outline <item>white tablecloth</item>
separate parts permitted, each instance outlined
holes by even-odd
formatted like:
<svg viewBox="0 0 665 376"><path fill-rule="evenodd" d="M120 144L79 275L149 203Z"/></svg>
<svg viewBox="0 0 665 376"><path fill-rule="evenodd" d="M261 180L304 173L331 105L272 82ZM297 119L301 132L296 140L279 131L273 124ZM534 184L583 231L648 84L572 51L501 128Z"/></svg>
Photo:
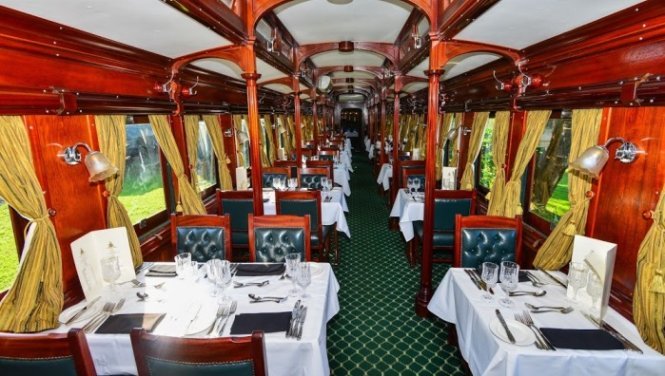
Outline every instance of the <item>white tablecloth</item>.
<svg viewBox="0 0 665 376"><path fill-rule="evenodd" d="M337 231L342 232L348 237L350 238L350 230L346 221L345 212L348 212L348 208L345 196L340 189L336 188L331 191L322 194L321 211L323 225L329 225L336 224ZM268 201L264 203L264 214L268 215L272 215L276 214L275 194L273 190L264 190L263 194L265 200L267 197ZM325 196L333 197L329 202L325 202Z"/></svg>
<svg viewBox="0 0 665 376"><path fill-rule="evenodd" d="M513 297L514 303L511 309L500 307L497 300L505 296L499 286L495 288L494 301L487 302L482 297L482 292L477 289L463 270L455 268L449 270L434 294L427 308L435 315L456 325L459 349L474 375L535 375L539 376L556 375L572 376L577 375L663 375L665 371L665 357L648 347L641 339L634 325L612 309L608 309L605 320L632 342L643 350L644 354L626 350L599 351L559 349L555 351L538 350L534 345L526 346L513 345L499 340L491 332L488 324L495 319L494 309L499 308L506 319L513 319L514 313L521 312L526 309L524 302L539 305L567 305L564 288L557 285L546 285L547 294L543 297ZM568 314L550 313L530 314L538 327L550 327L576 329L591 329L595 327L576 310ZM530 283L520 283L518 290L536 290ZM565 279L563 273L557 273L560 280ZM547 280L546 276L538 274L541 280Z"/></svg>
<svg viewBox="0 0 665 376"><path fill-rule="evenodd" d="M309 297L305 303L308 310L301 341L285 337L285 333L265 333L266 361L270 376L315 375L330 375L326 346L326 324L339 310L338 293L339 285L329 264L325 263L312 263L312 283L307 289ZM205 325L213 319L217 306L214 298L210 296L212 285L207 279L202 279L195 283L174 278L145 278L149 285L166 281L165 286L158 290L148 287L147 292L156 300L152 302L139 302L135 294L143 289L130 288L126 285L120 286L127 301L119 313L166 313L165 317L155 330L153 334L168 335L180 335L201 306L197 322ZM97 373L101 375L106 374L133 374L137 373L129 335L110 335L88 334L87 338ZM265 287L228 288L226 293L239 303L236 314L259 312L278 312L291 311L298 297L290 298L284 303L271 303L249 304L248 293L266 296L286 296L291 286L290 280L280 280L278 275L267 277L234 277L238 281L271 280ZM227 323L223 335L228 337L233 321ZM64 325L53 332L67 332L70 327ZM97 306L104 305L98 301ZM160 303L157 299L164 299ZM83 322L76 326L82 326Z"/></svg>
<svg viewBox="0 0 665 376"><path fill-rule="evenodd" d="M395 201L391 210L390 217L400 217L399 224L400 230L408 243L414 236L413 221L422 221L424 217L424 202L418 201L414 201L409 194L407 194L405 189L400 189L397 194Z"/></svg>
<svg viewBox="0 0 665 376"><path fill-rule="evenodd" d="M390 178L392 178L393 174L393 169L392 165L388 163L384 163L381 167L380 171L377 178L377 184L381 184L386 192L388 190L390 189Z"/></svg>
<svg viewBox="0 0 665 376"><path fill-rule="evenodd" d="M352 164L351 159L351 154L349 149L348 153L346 150L340 153L340 162L345 166L348 171L353 172Z"/></svg>
<svg viewBox="0 0 665 376"><path fill-rule="evenodd" d="M370 160L374 158L374 146L372 143L369 147L368 152L368 157Z"/></svg>
<svg viewBox="0 0 665 376"><path fill-rule="evenodd" d="M351 196L351 191L349 182L350 178L350 174L347 168L343 164L335 165L333 173L333 179L336 184L340 185L343 191L346 196Z"/></svg>

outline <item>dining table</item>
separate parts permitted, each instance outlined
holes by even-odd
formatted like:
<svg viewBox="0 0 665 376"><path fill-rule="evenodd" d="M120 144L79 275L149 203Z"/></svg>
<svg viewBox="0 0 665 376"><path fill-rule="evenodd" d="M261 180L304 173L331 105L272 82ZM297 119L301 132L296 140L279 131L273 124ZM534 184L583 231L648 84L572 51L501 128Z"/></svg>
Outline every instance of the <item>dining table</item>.
<svg viewBox="0 0 665 376"><path fill-rule="evenodd" d="M644 343L634 325L612 308L608 308L602 322L602 331L591 316L566 298L566 288L554 282L550 275L565 285L566 275L560 272L527 271L534 280L547 283L537 287L528 279L518 284L516 291L541 294L545 291L543 296L525 295L510 297L512 304L503 307L499 301L507 295L498 285L493 290L492 300L484 299L484 286L472 280L474 269L450 268L434 293L428 307L430 312L455 326L459 350L474 375L536 375L540 376L557 375L665 375L665 357ZM517 323L515 314L523 314L526 309L537 328L549 335L544 338L558 346L538 348L536 333L526 326ZM512 344L498 318L498 309L517 343ZM606 347L608 341L621 344L621 336L635 346L631 351L630 346ZM566 309L551 311L544 309L532 310L527 304L539 307L546 306L558 306Z"/></svg>
<svg viewBox="0 0 665 376"><path fill-rule="evenodd" d="M319 191L322 197L321 204L321 221L324 226L335 225L338 232L342 232L349 238L351 237L350 230L347 222L345 213L349 211L345 196L339 187L336 187L327 192ZM263 192L264 204L264 214L269 215L276 215L276 197L274 189L264 188Z"/></svg>
<svg viewBox="0 0 665 376"><path fill-rule="evenodd" d="M68 325L63 324L50 332L66 332L73 327L82 327L100 311L106 302L116 302L123 298L123 306L94 331L86 334L88 344L97 373L103 375L138 374L128 331L131 327L116 326L114 331L106 323L110 321L117 323L123 319L139 317L136 327L159 317L152 333L158 335L197 338L240 336L251 335L251 331L264 325L271 326L268 317L290 317L298 301L307 307L301 338L287 338L286 333L287 324L283 330L265 332L264 341L268 374L273 376L312 375L330 375L326 346L326 323L339 312L338 292L340 287L329 264L311 262L311 283L306 289L306 300L298 296L288 296L292 286L291 278L282 278L283 270L278 274L243 276L238 272L233 279L234 283L225 290L226 303L235 302L236 312L229 315L221 333L208 334L209 327L216 320L221 301L221 295L213 296L214 286L202 271L181 279L175 275L163 276L147 276L154 267L174 266L174 263L144 263L147 267L136 275L142 285L136 287L132 282L119 285L117 291L103 290L102 297L79 319ZM63 323L89 303L85 300L63 311L60 318ZM283 297L283 301L253 303L249 295ZM243 284L261 282L261 286L249 286L235 287L237 283ZM284 264L261 264L255 263L238 265L269 266L279 266Z"/></svg>
<svg viewBox="0 0 665 376"><path fill-rule="evenodd" d="M392 164L388 163L384 163L381 167L376 181L378 185L379 184L383 186L384 191L390 190L390 180L393 176L393 169Z"/></svg>
<svg viewBox="0 0 665 376"><path fill-rule="evenodd" d="M340 186L346 196L351 196L351 191L350 184L349 182L351 178L349 170L344 164L340 163L335 163L333 170L333 179L336 185Z"/></svg>
<svg viewBox="0 0 665 376"><path fill-rule="evenodd" d="M407 242L413 239L414 235L413 221L423 221L424 215L424 194L421 192L412 193L407 189L400 189L397 194L390 213L390 217L395 217L399 218L399 227L402 234Z"/></svg>

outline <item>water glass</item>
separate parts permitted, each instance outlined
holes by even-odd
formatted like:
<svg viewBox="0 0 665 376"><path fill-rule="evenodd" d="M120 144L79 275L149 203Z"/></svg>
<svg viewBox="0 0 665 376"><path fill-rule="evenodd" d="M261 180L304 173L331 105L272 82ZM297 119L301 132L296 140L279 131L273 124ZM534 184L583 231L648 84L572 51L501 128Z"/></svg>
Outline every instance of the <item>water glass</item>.
<svg viewBox="0 0 665 376"><path fill-rule="evenodd" d="M298 185L297 178L289 178L288 181L288 186L290 190L294 190L296 189Z"/></svg>
<svg viewBox="0 0 665 376"><path fill-rule="evenodd" d="M208 268L209 276L217 288L212 296L220 296L220 304L227 302L229 299L225 293L226 289L232 282L232 275L230 267L230 262L227 260L213 259L208 262Z"/></svg>
<svg viewBox="0 0 665 376"><path fill-rule="evenodd" d="M178 276L178 279L184 279L186 275L191 274L191 253L187 252L183 252L175 256L176 272Z"/></svg>
<svg viewBox="0 0 665 376"><path fill-rule="evenodd" d="M407 188L410 194L411 193L414 191L414 179L412 178L407 178Z"/></svg>
<svg viewBox="0 0 665 376"><path fill-rule="evenodd" d="M301 299L304 300L309 297L306 293L306 289L311 283L311 273L310 264L306 262L302 262L297 265L296 280L297 285L301 287L302 291Z"/></svg>
<svg viewBox="0 0 665 376"><path fill-rule="evenodd" d="M298 291L296 287L296 276L301 256L299 253L288 253L285 258L286 268L286 273L292 283L292 288L289 292L290 296L294 297L297 295Z"/></svg>
<svg viewBox="0 0 665 376"><path fill-rule="evenodd" d="M121 274L118 257L114 255L102 259L101 261L102 277L104 281L110 284L111 293L114 295L116 294L116 281L120 276Z"/></svg>
<svg viewBox="0 0 665 376"><path fill-rule="evenodd" d="M329 179L326 177L321 177L320 181L321 187L323 191L327 191L328 183Z"/></svg>
<svg viewBox="0 0 665 376"><path fill-rule="evenodd" d="M415 192L419 192L421 187L421 183L420 179L416 179L418 178L414 179L413 180L413 187L415 191Z"/></svg>
<svg viewBox="0 0 665 376"><path fill-rule="evenodd" d="M570 286L574 288L572 300L577 302L577 297L579 290L587 285L589 271L586 264L578 262L570 262L569 267L568 278L568 282Z"/></svg>
<svg viewBox="0 0 665 376"><path fill-rule="evenodd" d="M515 290L517 286L519 279L519 265L513 262L507 261L502 261L501 264L500 276L501 286L502 290L505 292L506 296L499 301L502 306L508 307L512 307L513 301L509 297L509 293Z"/></svg>
<svg viewBox="0 0 665 376"><path fill-rule="evenodd" d="M490 294L489 289L493 288L496 284L498 280L499 271L499 267L497 264L490 262L483 262L482 267L481 279L486 283L487 290L483 296L487 300L493 300L492 294Z"/></svg>

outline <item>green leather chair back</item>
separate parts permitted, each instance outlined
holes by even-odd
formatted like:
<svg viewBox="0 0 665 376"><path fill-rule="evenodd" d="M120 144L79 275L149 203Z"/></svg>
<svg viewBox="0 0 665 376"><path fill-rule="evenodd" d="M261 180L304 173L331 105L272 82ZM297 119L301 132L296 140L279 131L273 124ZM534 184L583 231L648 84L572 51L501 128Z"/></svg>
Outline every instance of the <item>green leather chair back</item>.
<svg viewBox="0 0 665 376"><path fill-rule="evenodd" d="M25 376L43 375L56 376L76 376L77 374L74 362L73 357L69 356L61 357L40 359L20 358L12 358L0 357L0 375Z"/></svg>
<svg viewBox="0 0 665 376"><path fill-rule="evenodd" d="M289 228L259 227L254 229L256 257L256 262L285 262L285 256L289 253L297 253L301 254L301 259L305 259L305 242L310 240L305 239L305 230L302 228Z"/></svg>
<svg viewBox="0 0 665 376"><path fill-rule="evenodd" d="M499 264L503 261L515 261L515 250L517 242L517 229L502 228L461 228L461 267L470 267L475 268L487 261Z"/></svg>
<svg viewBox="0 0 665 376"><path fill-rule="evenodd" d="M176 229L177 233L177 240L176 244L178 253L189 252L191 253L193 261L204 262L214 258L222 259L226 259L227 251L224 246L225 242L225 237L230 235L225 233L224 228L216 227L188 227L183 226Z"/></svg>
<svg viewBox="0 0 665 376"><path fill-rule="evenodd" d="M277 177L282 179L286 182L288 178L288 174L272 173L264 172L262 175L262 187L267 188L273 188L273 179Z"/></svg>
<svg viewBox="0 0 665 376"><path fill-rule="evenodd" d="M321 182L321 178L324 177L328 177L324 175L318 175L302 174L300 177L300 185L302 188L306 188L320 190L322 189Z"/></svg>
<svg viewBox="0 0 665 376"><path fill-rule="evenodd" d="M230 218L232 235L232 243L234 246L239 245L248 245L248 234L247 236L248 228L247 220L249 214L253 214L253 200L249 199L232 199L226 198L221 200L222 212L223 215L229 214Z"/></svg>
<svg viewBox="0 0 665 376"><path fill-rule="evenodd" d="M317 202L314 198L309 200L301 199L295 200L285 199L280 200L280 214L301 216L310 215L310 229L313 234L319 226L319 218L320 214L318 212Z"/></svg>
<svg viewBox="0 0 665 376"><path fill-rule="evenodd" d="M255 374L252 360L242 361L236 361L224 363L187 363L171 361L149 357L146 359L151 375L158 376L175 376L179 375L198 376L252 376Z"/></svg>
<svg viewBox="0 0 665 376"><path fill-rule="evenodd" d="M445 247L454 245L455 216L458 214L465 216L469 215L471 211L471 199L436 198L434 201L434 221L433 244L436 247Z"/></svg>

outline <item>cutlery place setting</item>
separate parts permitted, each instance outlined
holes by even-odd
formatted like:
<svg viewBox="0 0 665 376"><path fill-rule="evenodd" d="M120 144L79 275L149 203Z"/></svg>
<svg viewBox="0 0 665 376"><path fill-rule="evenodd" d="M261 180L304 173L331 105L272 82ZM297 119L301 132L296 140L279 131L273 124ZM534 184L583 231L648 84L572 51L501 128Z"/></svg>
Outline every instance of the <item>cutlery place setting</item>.
<svg viewBox="0 0 665 376"><path fill-rule="evenodd" d="M291 314L291 319L289 323L289 326L285 334L286 338L294 338L301 341L302 336L304 323L307 315L307 307L298 300L295 304L293 310Z"/></svg>
<svg viewBox="0 0 665 376"><path fill-rule="evenodd" d="M116 302L106 302L99 313L91 318L88 323L84 325L82 329L87 333L91 333L95 331L98 327L102 325L106 319L107 319L113 314L117 312L121 309L125 302L124 297Z"/></svg>

